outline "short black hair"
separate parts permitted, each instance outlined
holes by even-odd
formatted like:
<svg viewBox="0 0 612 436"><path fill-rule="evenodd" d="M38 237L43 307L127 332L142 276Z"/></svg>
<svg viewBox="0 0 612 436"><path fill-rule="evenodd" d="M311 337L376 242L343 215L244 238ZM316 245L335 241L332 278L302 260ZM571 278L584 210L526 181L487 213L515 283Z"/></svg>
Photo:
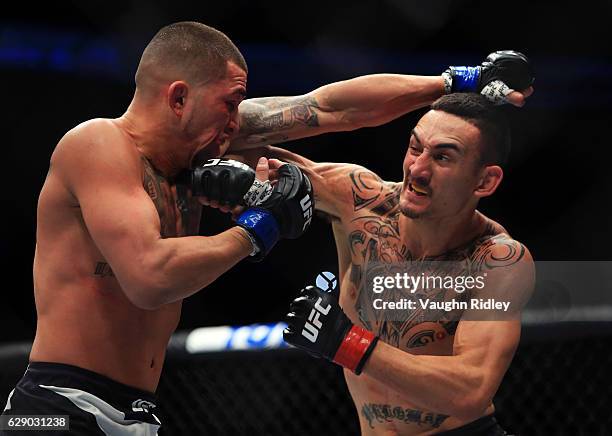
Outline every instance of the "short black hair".
<svg viewBox="0 0 612 436"><path fill-rule="evenodd" d="M145 87L148 77L174 75L173 80L192 80L199 83L204 83L224 78L227 62L231 61L247 73L247 66L243 56L231 40L223 33L209 26L196 22L178 22L164 27L158 31L144 50L135 77L137 87Z"/></svg>
<svg viewBox="0 0 612 436"><path fill-rule="evenodd" d="M430 106L431 110L442 111L459 117L475 126L480 130L482 147L481 152L481 164L493 164L502 166L507 163L511 147L511 137L509 124L503 113L483 96L475 93L452 93L438 99Z"/></svg>

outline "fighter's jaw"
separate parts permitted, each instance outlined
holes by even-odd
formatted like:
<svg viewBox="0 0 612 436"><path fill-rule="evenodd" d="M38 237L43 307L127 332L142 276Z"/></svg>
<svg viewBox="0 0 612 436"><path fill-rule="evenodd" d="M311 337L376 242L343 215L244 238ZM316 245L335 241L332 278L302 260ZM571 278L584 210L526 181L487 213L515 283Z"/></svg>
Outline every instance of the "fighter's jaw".
<svg viewBox="0 0 612 436"><path fill-rule="evenodd" d="M407 186L404 186L400 195L399 207L402 214L410 218L417 218L421 216L429 210L431 205L431 198L427 196L418 195L410 190Z"/></svg>
<svg viewBox="0 0 612 436"><path fill-rule="evenodd" d="M197 148L194 153L191 159L191 167L197 166L202 164L209 159L217 158L221 156L222 153L221 148L216 141L212 141L205 145Z"/></svg>

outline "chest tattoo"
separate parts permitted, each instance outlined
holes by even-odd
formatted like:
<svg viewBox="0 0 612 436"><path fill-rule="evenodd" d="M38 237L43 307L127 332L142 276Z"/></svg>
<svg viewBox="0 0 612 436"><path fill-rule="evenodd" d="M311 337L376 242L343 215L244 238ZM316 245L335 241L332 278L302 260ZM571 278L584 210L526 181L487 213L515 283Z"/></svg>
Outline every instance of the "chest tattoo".
<svg viewBox="0 0 612 436"><path fill-rule="evenodd" d="M373 278L377 276L388 277L406 273L406 265L410 268L409 275L417 276L455 277L473 275L487 269L510 265L520 260L524 253L524 246L508 242L506 254L501 257L492 256L493 247L505 243L495 238L500 228L488 222L483 232L467 244L438 256L416 259L401 240L399 230L399 200L401 185L383 183L374 175L364 170L350 173L355 211L361 211L360 215L351 221L348 239L352 261L349 275L355 311L361 323L391 345L401 348L418 348L454 334L461 314L458 309L449 311L433 307L422 308L417 302L425 299L439 306L452 299L456 301L467 301L472 293L468 290L460 294L447 287L429 287L412 292L408 289L396 288L385 290L386 301L415 301L415 310L375 309L372 301L380 295L372 292ZM423 328L413 328L424 323Z"/></svg>

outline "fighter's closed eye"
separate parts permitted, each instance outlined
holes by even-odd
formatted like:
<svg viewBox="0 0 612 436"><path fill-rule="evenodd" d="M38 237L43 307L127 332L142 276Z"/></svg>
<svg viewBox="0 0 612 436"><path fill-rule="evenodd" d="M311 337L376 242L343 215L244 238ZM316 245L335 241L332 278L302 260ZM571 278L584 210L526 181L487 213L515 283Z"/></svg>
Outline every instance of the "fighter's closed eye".
<svg viewBox="0 0 612 436"><path fill-rule="evenodd" d="M422 149L419 147L415 145L411 145L409 146L410 154L416 155L420 155L422 153Z"/></svg>

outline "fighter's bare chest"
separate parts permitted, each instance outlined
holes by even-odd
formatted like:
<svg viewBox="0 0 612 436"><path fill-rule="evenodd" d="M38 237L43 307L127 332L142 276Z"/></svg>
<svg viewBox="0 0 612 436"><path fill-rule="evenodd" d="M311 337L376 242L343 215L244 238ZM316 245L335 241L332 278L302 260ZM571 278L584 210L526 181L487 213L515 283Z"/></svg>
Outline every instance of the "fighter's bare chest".
<svg viewBox="0 0 612 436"><path fill-rule="evenodd" d="M375 333L383 340L394 346L418 354L450 354L458 317L456 312L434 309L430 306L423 307L423 302L439 302L456 297L454 290L441 288L422 289L415 291L403 286L391 286L375 289L374 283L380 283L387 278L394 279L398 274L423 276L429 274L455 275L462 273L462 261L446 262L416 261L401 240L398 227L398 213L385 216L367 215L357 218L352 222L346 235L346 240L350 253L350 265L342 285L341 302L345 311L352 319Z"/></svg>
<svg viewBox="0 0 612 436"><path fill-rule="evenodd" d="M165 238L193 235L198 234L202 207L196 199L192 196L190 191L187 186L179 184L172 184L155 170L147 160L143 159L144 169L143 182L143 186L154 204L160 219L160 228L161 236Z"/></svg>

